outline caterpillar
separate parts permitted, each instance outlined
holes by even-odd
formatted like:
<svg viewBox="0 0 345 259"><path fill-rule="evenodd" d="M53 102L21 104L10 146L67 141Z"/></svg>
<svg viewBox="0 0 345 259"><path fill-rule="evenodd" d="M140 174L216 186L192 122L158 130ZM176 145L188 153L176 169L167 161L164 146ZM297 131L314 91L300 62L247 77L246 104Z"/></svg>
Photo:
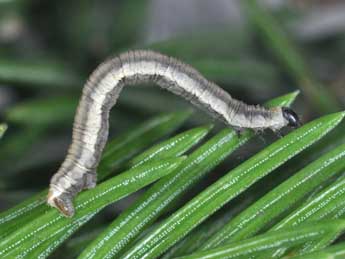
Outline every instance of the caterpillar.
<svg viewBox="0 0 345 259"><path fill-rule="evenodd" d="M73 216L75 212L72 199L81 191L95 187L96 183L96 171L100 158L108 137L109 110L115 105L123 86L151 82L177 95L181 96L193 104L207 112L212 116L237 130L248 128L260 130L268 128L276 131L286 126L297 127L300 123L299 118L294 111L286 107L267 109L261 106L248 105L231 97L226 91L206 79L192 67L176 59L156 52L145 50L137 50L123 53L116 57L109 58L98 66L88 79L84 87L76 113L73 127L72 142L68 150L66 158L57 172L51 178L47 201L48 205L56 208L67 217Z"/></svg>

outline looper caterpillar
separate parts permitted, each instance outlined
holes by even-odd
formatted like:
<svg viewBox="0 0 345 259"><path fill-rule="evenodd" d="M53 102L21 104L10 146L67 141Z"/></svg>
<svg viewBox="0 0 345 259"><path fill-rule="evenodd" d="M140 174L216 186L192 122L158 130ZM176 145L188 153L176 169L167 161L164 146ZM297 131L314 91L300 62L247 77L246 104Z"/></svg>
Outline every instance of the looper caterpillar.
<svg viewBox="0 0 345 259"><path fill-rule="evenodd" d="M72 143L69 148L68 153L58 172L52 177L47 200L48 204L56 208L66 216L73 216L74 212L73 201L74 196L84 189L93 188L96 184L96 170L108 136L108 121L110 109L114 106L124 85L134 85L138 83L152 82L165 89L181 96L226 124L238 130L245 128L278 130L287 125L294 127L299 126L299 118L291 109L284 107L269 109L260 106L248 105L231 97L228 93L215 84L207 80L198 72L190 66L183 63L176 59L151 51L138 50L124 53L116 57L111 58L102 63L90 76L84 87L75 118L73 129Z"/></svg>

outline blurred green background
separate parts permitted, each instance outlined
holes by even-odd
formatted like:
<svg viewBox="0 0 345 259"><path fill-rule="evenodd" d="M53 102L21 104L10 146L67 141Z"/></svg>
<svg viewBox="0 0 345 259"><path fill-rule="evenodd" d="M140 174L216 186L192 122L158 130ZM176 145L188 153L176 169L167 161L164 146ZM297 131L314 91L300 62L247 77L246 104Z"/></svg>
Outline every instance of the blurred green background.
<svg viewBox="0 0 345 259"><path fill-rule="evenodd" d="M71 131L74 113L83 85L91 71L108 56L132 49L152 49L178 58L195 67L207 78L217 83L235 97L249 103L262 103L274 97L297 90L302 90L293 107L305 122L328 113L345 110L345 4L341 1L260 1L260 5L253 1L197 0L190 1L160 0L48 1L26 0L0 0L0 121L9 125L5 136L0 143L0 211L5 210L47 186L50 178L58 168L64 157L71 138ZM158 114L193 109L190 104L151 85L125 89L111 115L111 136L115 136ZM241 149L222 166L226 167L233 166L279 136L267 132ZM321 143L315 147L315 157L336 144L345 143L344 124L325 140L329 144L325 148ZM215 131L224 126L214 121L203 113L195 110L193 116L184 124L184 128L211 122L216 124ZM107 221L109 216L127 206L125 201L117 204L103 213L101 221ZM314 156L312 151L298 161L304 165ZM279 178L271 181L273 185L283 180ZM207 185L215 179L207 179L203 185ZM219 177L216 172L213 177Z"/></svg>

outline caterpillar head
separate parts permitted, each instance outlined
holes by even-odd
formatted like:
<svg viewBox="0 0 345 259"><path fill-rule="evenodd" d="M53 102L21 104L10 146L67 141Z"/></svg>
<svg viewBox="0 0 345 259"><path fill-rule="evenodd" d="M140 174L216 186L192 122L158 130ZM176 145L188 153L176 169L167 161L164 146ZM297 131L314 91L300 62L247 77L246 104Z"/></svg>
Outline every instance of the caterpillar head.
<svg viewBox="0 0 345 259"><path fill-rule="evenodd" d="M296 128L300 126L301 124L299 117L293 110L287 107L282 107L282 112L283 116L288 123L287 125L291 127Z"/></svg>
<svg viewBox="0 0 345 259"><path fill-rule="evenodd" d="M70 194L65 192L62 192L52 186L51 187L48 193L47 200L48 205L57 209L65 216L67 217L71 217L74 215L75 211Z"/></svg>

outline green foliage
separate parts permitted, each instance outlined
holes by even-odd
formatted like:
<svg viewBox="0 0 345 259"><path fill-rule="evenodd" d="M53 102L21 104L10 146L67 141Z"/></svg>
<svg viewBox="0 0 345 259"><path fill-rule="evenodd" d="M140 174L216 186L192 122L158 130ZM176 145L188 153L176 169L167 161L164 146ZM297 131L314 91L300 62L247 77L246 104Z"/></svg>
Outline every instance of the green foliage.
<svg viewBox="0 0 345 259"><path fill-rule="evenodd" d="M242 3L247 11L256 29L262 37L269 48L286 69L290 76L295 79L298 84L306 93L314 108L324 112L328 112L336 110L340 107L336 99L328 92L326 87L316 80L308 68L303 58L293 45L291 41L284 31L277 25L277 23L270 13L265 10L256 0L244 0Z"/></svg>
<svg viewBox="0 0 345 259"><path fill-rule="evenodd" d="M166 177L158 182L136 201L126 212L122 214L91 244L85 250L79 258L90 258L117 257L126 247L129 243L137 237L144 228L153 223L156 218L175 201L191 186L228 156L229 154L249 140L253 135L248 130L240 139L236 138L234 130L226 129L219 133L195 151L177 168L175 173ZM293 93L273 100L268 104L269 106L288 105L294 100L296 93Z"/></svg>
<svg viewBox="0 0 345 259"><path fill-rule="evenodd" d="M71 122L73 118L74 112L77 106L76 98L68 97L59 97L57 98L47 98L39 100L32 100L25 102L19 104L14 107L10 108L6 111L6 118L9 122L14 123L20 123L26 125L34 126L43 128L48 126Z"/></svg>
<svg viewBox="0 0 345 259"><path fill-rule="evenodd" d="M231 244L204 252L199 252L186 256L176 257L182 259L200 259L209 258L207 259L238 258L242 257L247 258L252 256L256 256L259 252L279 247L288 248L313 240L319 239L324 235L330 232L343 232L345 229L345 221L333 220L328 222L319 222L317 226L314 224L306 224L296 227L287 228L282 231L269 232L249 239L245 239L242 241L232 242Z"/></svg>
<svg viewBox="0 0 345 259"><path fill-rule="evenodd" d="M68 227L84 223L88 220L96 213L105 206L136 191L146 185L169 173L181 162L183 157L179 158L168 159L145 164L127 171L104 182L93 189L80 195L75 201L76 213L71 219L63 217L58 211L52 209L35 219L18 230L7 236L0 244L0 256L24 256L47 239L63 231L63 235L72 234L70 231L66 231ZM29 237L35 237L36 242L33 242Z"/></svg>
<svg viewBox="0 0 345 259"><path fill-rule="evenodd" d="M7 125L5 124L0 124L0 140L2 138L5 133L7 129Z"/></svg>
<svg viewBox="0 0 345 259"><path fill-rule="evenodd" d="M103 180L115 170L127 163L130 158L146 146L178 127L191 113L180 113L161 115L146 122L134 129L112 140L107 144L98 169L98 181ZM31 220L36 218L47 210L47 208L44 204L47 190L42 192L18 205L15 207L0 214L0 236L4 236ZM181 144L185 147L185 143ZM192 141L188 143L193 143Z"/></svg>
<svg viewBox="0 0 345 259"><path fill-rule="evenodd" d="M328 115L307 124L274 143L257 154L236 168L220 179L197 196L164 221L153 231L127 251L123 258L131 258L156 257L160 255L204 220L227 202L235 197L248 188L258 180L271 172L276 168L318 140L325 134L336 126L344 117L345 113L335 113L337 114ZM161 237L158 240L157 236Z"/></svg>
<svg viewBox="0 0 345 259"><path fill-rule="evenodd" d="M161 116L148 122L121 137L116 138L108 144L101 163L99 174L101 180L121 165L133 168L100 184L94 189L82 193L76 200L77 214L71 219L66 219L54 209L48 209L44 204L46 191L1 214L0 221L1 238L0 252L3 257L33 258L46 257L83 225L93 218L105 206L139 189L158 178L164 177L146 191L143 195L93 240L79 258L99 258L119 256L126 258L156 257L180 240L218 209L247 189L257 181L319 139L337 125L344 118L344 113L331 114L311 122L273 143L214 183L155 227L134 245L133 241L146 229L153 224L162 213L173 209L185 192L208 172L227 157L233 151L253 137L252 132L246 131L239 139L231 129L223 130L189 155L187 159L180 157L203 138L211 128L210 126L196 128L186 131L156 145L133 158L129 160L142 146L133 144L132 151L121 152L130 143L137 142L143 135L150 136L154 131L157 140L157 135L166 134L166 128L175 127L187 118L188 113L178 113L174 115ZM277 216L299 204L299 201L317 187L338 174L344 169L343 157L345 153L345 146L341 145L310 164L273 190L226 224L226 220L220 223L224 226L211 237L204 239L205 243L195 247L196 256L224 253L238 249L243 253L253 252L273 254L274 247L282 255L289 249L295 248L304 253L325 247L343 231L342 224L328 223L319 229L305 227L288 230L298 222L340 217L342 209L343 180L339 180L312 197L274 227L266 235L251 238L245 243L231 243L231 250L226 244L229 240L238 242L254 235L268 223L274 221ZM290 105L298 93L293 93L270 101L269 106ZM311 231L315 234L304 234L302 239L292 238ZM266 243L275 240L274 244L268 250ZM174 257L174 253L170 253L170 258ZM39 238L31 239L32 235ZM278 231L281 227L285 231ZM128 155L125 159L123 153Z"/></svg>
<svg viewBox="0 0 345 259"><path fill-rule="evenodd" d="M218 26L214 29L196 31L159 41L149 41L145 38L149 1L49 1L39 6L32 1L13 0L0 3L0 106L8 94L9 101L0 112L5 123L0 123L0 258L208 258L289 258L304 259L345 258L345 246L342 235L345 230L345 139L342 107L333 93L343 93L343 80L338 90L336 82L331 82L332 87L326 87L322 79L324 66L320 69L310 66L313 60L307 54L320 58L327 56L326 67L341 67L328 57L335 57L343 63L343 37L328 38L334 45L316 41L305 44L284 31L291 20L276 16L253 0L240 1L250 21L243 29ZM47 188L50 176L55 172L64 156L70 139L72 122L82 85L90 71L108 55L134 48L150 48L181 59L192 65L209 79L216 82L236 97L252 103L258 103L295 89L294 83L302 91L298 101L294 106L305 122L301 128L276 133L273 135L246 130L239 136L231 129L218 124L203 113L188 111L189 104L172 95L152 87L126 88L111 114L109 139L98 168L98 184L94 189L81 192L75 199L76 215L68 219L46 205ZM20 36L13 42L3 42L3 23L23 25ZM300 92L296 91L265 102L266 107L290 106ZM337 76L343 78L333 71L327 70L327 79ZM281 63L278 67L270 54Z"/></svg>
<svg viewBox="0 0 345 259"><path fill-rule="evenodd" d="M205 250L227 243L249 237L260 231L267 224L273 222L280 215L296 204L313 190L328 179L345 169L345 165L343 161L345 154L345 145L342 145L326 154L301 170L253 204L225 225L214 237L210 238L203 248ZM302 204L301 209L305 213L297 219L292 221L293 216L290 216L279 223L279 226L293 226L298 222L302 222L317 212L310 207L310 205ZM295 210L292 215L300 214L299 210ZM321 205L318 201L316 205ZM287 224L288 220L292 223ZM276 227L272 229L278 229Z"/></svg>
<svg viewBox="0 0 345 259"><path fill-rule="evenodd" d="M26 85L33 88L41 87L42 88L46 88L47 86L53 89L64 87L71 87L78 85L82 81L80 77L72 73L70 69L67 69L65 64L60 64L49 62L25 62L18 60L6 60L2 59L0 63L0 80L8 83L12 82L19 85Z"/></svg>
<svg viewBox="0 0 345 259"><path fill-rule="evenodd" d="M339 244L328 247L328 248L317 251L318 252L307 253L303 255L291 257L291 258L296 259L330 259L328 258L335 259L340 259L344 258L345 254L345 243L339 243Z"/></svg>

